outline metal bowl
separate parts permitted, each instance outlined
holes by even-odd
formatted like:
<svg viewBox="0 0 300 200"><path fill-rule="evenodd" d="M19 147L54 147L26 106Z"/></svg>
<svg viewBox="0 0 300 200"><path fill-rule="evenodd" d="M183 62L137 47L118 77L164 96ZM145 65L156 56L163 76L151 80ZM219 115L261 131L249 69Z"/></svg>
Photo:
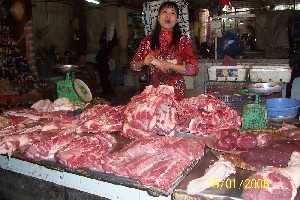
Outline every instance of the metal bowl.
<svg viewBox="0 0 300 200"><path fill-rule="evenodd" d="M285 83L279 82L270 82L268 83L256 83L248 85L247 88L250 93L261 94L270 94L282 91L284 89Z"/></svg>
<svg viewBox="0 0 300 200"><path fill-rule="evenodd" d="M53 70L57 72L64 72L62 73L67 72L78 72L79 68L79 66L75 65L58 65L54 67Z"/></svg>
<svg viewBox="0 0 300 200"><path fill-rule="evenodd" d="M276 123L287 122L292 120L298 115L296 114L294 115L284 116L270 117L270 116L268 117L269 121L276 122Z"/></svg>

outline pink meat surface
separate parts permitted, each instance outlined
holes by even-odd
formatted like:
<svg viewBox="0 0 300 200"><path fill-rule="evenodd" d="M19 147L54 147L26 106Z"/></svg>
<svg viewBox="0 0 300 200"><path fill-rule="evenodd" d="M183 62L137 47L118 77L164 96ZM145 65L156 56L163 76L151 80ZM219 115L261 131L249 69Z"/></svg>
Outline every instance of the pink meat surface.
<svg viewBox="0 0 300 200"><path fill-rule="evenodd" d="M52 136L46 140L41 141L37 142L30 146L25 150L24 156L31 159L38 161L43 160L56 161L55 154L57 151L71 143L74 139L79 137L78 135L72 134L68 134L62 135L59 131L56 135Z"/></svg>
<svg viewBox="0 0 300 200"><path fill-rule="evenodd" d="M157 134L166 135L173 135L176 122L176 106L177 104L174 95L174 88L170 86L166 86L162 85L155 89L151 84L140 94L133 97L126 107L124 111L124 115L126 122L123 128L123 133L121 133L123 136L135 139L136 138L149 137L147 136Z"/></svg>
<svg viewBox="0 0 300 200"><path fill-rule="evenodd" d="M80 122L75 130L79 133L86 132L90 132L94 133L99 131L104 132L114 132L121 131L124 122L123 115L123 111L124 107L122 106L97 105L92 108L86 110L80 115L79 120Z"/></svg>
<svg viewBox="0 0 300 200"><path fill-rule="evenodd" d="M242 118L238 115L237 111L231 108L221 101L212 95L200 95L196 97L187 98L180 101L177 110L177 122L175 130L181 132L185 132L199 134L204 134L217 133L221 130L226 129L238 129L242 122Z"/></svg>
<svg viewBox="0 0 300 200"><path fill-rule="evenodd" d="M201 158L204 154L204 141L201 137L189 138L171 137L163 136L154 136L135 140L130 143L123 149L117 152L108 154L103 163L103 168L107 173L111 173L126 177L133 178L143 185L150 186L162 189L164 191L168 192L175 179L179 176L181 172L189 166L195 161Z"/></svg>
<svg viewBox="0 0 300 200"><path fill-rule="evenodd" d="M248 178L250 180L257 180L257 183L260 179L263 184L258 184L257 188L251 187L251 183L244 182L243 189L242 197L246 200L273 200L277 199L284 200L291 200L293 195L293 186L291 180L280 171L275 168L270 169L272 170L264 171L260 172L253 175ZM263 186L264 183L266 187ZM266 183L263 182L265 181Z"/></svg>
<svg viewBox="0 0 300 200"><path fill-rule="evenodd" d="M23 146L27 145L32 144L31 135L34 134L39 133L41 129L41 127L39 126L37 126L33 128L24 128L19 130L17 129L12 129L17 131L13 132L9 132L5 134L0 137L0 154L8 154L8 156L11 156L11 153L16 150Z"/></svg>
<svg viewBox="0 0 300 200"><path fill-rule="evenodd" d="M116 142L115 138L108 134L98 134L91 136L83 136L74 140L71 144L64 148L60 150L57 156L59 162L67 166L72 169L83 168L98 171L103 171L102 166L102 162L103 156L105 156L108 152L112 150L113 146Z"/></svg>
<svg viewBox="0 0 300 200"><path fill-rule="evenodd" d="M157 134L152 132L141 130L141 129L130 127L132 126L128 123L126 121L123 125L123 129L121 133L121 135L127 138L133 139L142 138L143 138L156 135Z"/></svg>
<svg viewBox="0 0 300 200"><path fill-rule="evenodd" d="M168 192L172 184L175 180L186 167L188 166L185 160L181 160L180 158L176 157L169 157L163 159L156 162L154 166L153 166L143 173L142 174L138 179L138 181L140 184L154 187L159 188L166 192Z"/></svg>

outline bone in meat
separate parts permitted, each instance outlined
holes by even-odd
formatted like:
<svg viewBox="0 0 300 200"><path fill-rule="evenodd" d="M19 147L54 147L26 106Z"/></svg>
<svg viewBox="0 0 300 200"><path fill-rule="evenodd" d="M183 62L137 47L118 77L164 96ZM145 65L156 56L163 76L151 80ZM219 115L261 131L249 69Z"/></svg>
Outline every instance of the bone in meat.
<svg viewBox="0 0 300 200"><path fill-rule="evenodd" d="M211 185L208 184L208 180L216 180L221 181L228 177L231 174L236 172L235 168L231 162L229 161L225 161L224 159L220 158L220 160L216 162L208 168L203 176L199 178L193 180L188 183L187 188L187 193L193 195L198 194L204 190L211 186Z"/></svg>

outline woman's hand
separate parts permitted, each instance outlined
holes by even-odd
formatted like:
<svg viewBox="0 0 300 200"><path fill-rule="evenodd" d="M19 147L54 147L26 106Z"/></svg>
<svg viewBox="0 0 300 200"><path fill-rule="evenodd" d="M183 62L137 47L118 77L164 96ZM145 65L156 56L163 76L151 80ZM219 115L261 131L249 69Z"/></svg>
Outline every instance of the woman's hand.
<svg viewBox="0 0 300 200"><path fill-rule="evenodd" d="M160 64L155 66L156 67L162 71L164 73L168 73L172 68L172 63L171 63L166 60L159 60L160 62Z"/></svg>
<svg viewBox="0 0 300 200"><path fill-rule="evenodd" d="M153 54L149 53L144 59L143 61L143 65L149 65L153 63L151 63L155 58L155 56Z"/></svg>

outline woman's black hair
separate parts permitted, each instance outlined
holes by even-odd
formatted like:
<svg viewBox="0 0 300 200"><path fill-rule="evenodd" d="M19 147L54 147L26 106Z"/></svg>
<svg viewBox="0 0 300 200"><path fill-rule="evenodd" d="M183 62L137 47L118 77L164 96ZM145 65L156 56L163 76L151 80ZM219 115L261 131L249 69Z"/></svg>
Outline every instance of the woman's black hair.
<svg viewBox="0 0 300 200"><path fill-rule="evenodd" d="M161 27L157 19L154 31L153 32L152 37L150 42L150 46L152 50L159 49L160 46L159 41L159 36L161 29ZM173 28L173 31L171 43L169 44L169 48L170 47L174 46L176 50L180 38L181 36L181 30L179 25L178 22L177 22ZM170 1L166 1L161 4L158 11L158 13L159 15L161 11L166 8L174 8L178 16L179 14L179 10L178 5L174 2Z"/></svg>

